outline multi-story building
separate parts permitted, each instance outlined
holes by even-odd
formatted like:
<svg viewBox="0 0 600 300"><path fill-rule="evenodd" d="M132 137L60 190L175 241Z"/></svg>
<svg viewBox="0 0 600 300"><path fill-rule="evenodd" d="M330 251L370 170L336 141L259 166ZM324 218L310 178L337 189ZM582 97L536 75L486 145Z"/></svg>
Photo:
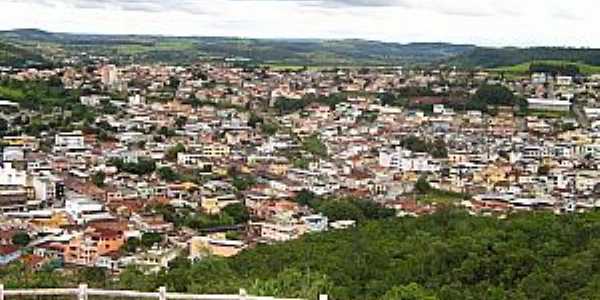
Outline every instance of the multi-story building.
<svg viewBox="0 0 600 300"><path fill-rule="evenodd" d="M64 257L65 263L86 266L95 266L98 260L99 256L112 252L117 251L122 247L125 242L124 234L122 231L106 229L94 229L89 231L76 235L69 243L65 249Z"/></svg>

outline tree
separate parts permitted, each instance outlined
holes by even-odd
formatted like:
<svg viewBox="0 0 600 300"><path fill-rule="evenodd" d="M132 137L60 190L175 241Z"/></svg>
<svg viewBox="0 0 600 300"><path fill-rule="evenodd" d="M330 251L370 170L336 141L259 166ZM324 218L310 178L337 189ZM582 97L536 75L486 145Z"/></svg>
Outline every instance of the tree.
<svg viewBox="0 0 600 300"><path fill-rule="evenodd" d="M249 290L252 294L268 296L301 298L304 299L316 299L321 294L328 294L334 288L334 284L329 280L328 276L315 272L302 272L297 269L285 269L274 278L265 280L257 279L252 285Z"/></svg>
<svg viewBox="0 0 600 300"><path fill-rule="evenodd" d="M23 247L27 246L30 243L31 239L28 233L24 232L18 232L14 234L12 238L12 243L15 245Z"/></svg>
<svg viewBox="0 0 600 300"><path fill-rule="evenodd" d="M352 220L361 221L365 219L365 217L361 209L351 202L346 200L329 200L324 202L319 206L318 211L329 218L331 221L348 220Z"/></svg>
<svg viewBox="0 0 600 300"><path fill-rule="evenodd" d="M104 172L100 171L98 171L92 175L92 183L98 187L104 187L105 183L105 178L106 176Z"/></svg>
<svg viewBox="0 0 600 300"><path fill-rule="evenodd" d="M426 194L430 193L433 189L425 176L421 176L417 181L415 184L415 191L419 194Z"/></svg>
<svg viewBox="0 0 600 300"><path fill-rule="evenodd" d="M181 176L171 168L169 167L163 167L159 169L158 168L157 172L160 178L165 181L170 182L176 181L181 179Z"/></svg>
<svg viewBox="0 0 600 300"><path fill-rule="evenodd" d="M319 157L323 157L327 156L327 148L326 146L317 135L312 135L302 141L302 145L304 150L314 155Z"/></svg>
<svg viewBox="0 0 600 300"><path fill-rule="evenodd" d="M177 145L168 149L166 153L165 158L169 161L176 161L179 153L184 153L186 150L185 146L183 144L179 143Z"/></svg>
<svg viewBox="0 0 600 300"><path fill-rule="evenodd" d="M123 250L127 252L128 253L135 253L140 246L141 246L141 242L139 238L134 237L130 237L123 246Z"/></svg>
<svg viewBox="0 0 600 300"><path fill-rule="evenodd" d="M498 106L514 106L516 98L512 91L511 91L506 87L498 84L492 85L484 84L477 90L472 100L473 101L487 105Z"/></svg>
<svg viewBox="0 0 600 300"><path fill-rule="evenodd" d="M404 286L398 286L391 289L379 300L435 300L439 299L427 291L417 283L412 283Z"/></svg>
<svg viewBox="0 0 600 300"><path fill-rule="evenodd" d="M6 119L2 118L0 118L0 136L4 136L6 132L8 129L8 121Z"/></svg>
<svg viewBox="0 0 600 300"><path fill-rule="evenodd" d="M446 144L444 140L442 139L436 139L435 141L430 148L429 152L434 158L439 159L443 159L448 158L448 149Z"/></svg>
<svg viewBox="0 0 600 300"><path fill-rule="evenodd" d="M549 175L551 168L549 165L542 165L538 167L538 175L541 176L545 176Z"/></svg>
<svg viewBox="0 0 600 300"><path fill-rule="evenodd" d="M78 275L79 282L83 282L88 284L92 287L101 287L105 286L105 283L108 277L105 270L101 268L97 267L86 267L79 270L77 275Z"/></svg>
<svg viewBox="0 0 600 300"><path fill-rule="evenodd" d="M157 244L161 243L163 239L162 236L158 233L148 232L142 233L141 244L144 248L150 248Z"/></svg>
<svg viewBox="0 0 600 300"><path fill-rule="evenodd" d="M250 219L250 214L247 208L244 204L240 203L235 203L227 206L223 209L222 213L223 213L229 216L233 219L236 224L242 224L248 222Z"/></svg>
<svg viewBox="0 0 600 300"><path fill-rule="evenodd" d="M270 136L274 135L278 132L279 128L275 123L270 123L264 122L266 123L262 123L261 129L266 135Z"/></svg>
<svg viewBox="0 0 600 300"><path fill-rule="evenodd" d="M402 107L407 103L406 99L403 99L398 97L392 93L387 92L379 95L379 101L380 99L382 105L387 106L391 106Z"/></svg>
<svg viewBox="0 0 600 300"><path fill-rule="evenodd" d="M296 196L295 201L299 204L305 206L314 207L314 201L318 198L315 194L310 191L303 189Z"/></svg>
<svg viewBox="0 0 600 300"><path fill-rule="evenodd" d="M175 123L177 127L178 128L182 128L187 122L187 117L183 116L180 116L176 118Z"/></svg>
<svg viewBox="0 0 600 300"><path fill-rule="evenodd" d="M248 190L248 189L256 184L256 178L252 176L248 175L244 175L246 176L237 176L233 177L233 181L232 183L235 188L239 191L243 191Z"/></svg>

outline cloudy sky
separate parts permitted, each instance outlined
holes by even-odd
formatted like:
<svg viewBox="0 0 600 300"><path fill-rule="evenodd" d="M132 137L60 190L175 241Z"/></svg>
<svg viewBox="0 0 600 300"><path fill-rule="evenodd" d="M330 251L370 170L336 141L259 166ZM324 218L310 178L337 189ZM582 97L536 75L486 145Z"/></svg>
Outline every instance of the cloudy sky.
<svg viewBox="0 0 600 300"><path fill-rule="evenodd" d="M597 15L600 3L592 0L369 0L0 0L0 29L35 28L60 32L130 34L156 34L186 36L232 36L266 38L358 38L398 42L437 42L471 43L489 46L529 46L536 45L590 47L600 47L600 39L597 35L600 19Z"/></svg>

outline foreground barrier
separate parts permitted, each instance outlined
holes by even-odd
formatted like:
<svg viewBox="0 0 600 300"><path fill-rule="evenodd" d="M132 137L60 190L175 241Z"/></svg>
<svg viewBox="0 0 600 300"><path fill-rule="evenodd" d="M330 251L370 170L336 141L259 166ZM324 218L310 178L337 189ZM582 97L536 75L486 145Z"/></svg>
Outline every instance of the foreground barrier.
<svg viewBox="0 0 600 300"><path fill-rule="evenodd" d="M244 289L240 289L239 295L200 295L176 293L168 293L165 287L161 287L158 292L142 292L123 290L108 290L88 288L87 284L82 284L77 288L30 289L4 289L4 285L0 284L0 300L10 299L11 296L27 297L54 296L74 297L79 300L88 300L88 296L96 296L104 298L110 298L154 299L163 300L171 299L192 300L303 300L301 299L289 299L270 297L248 295ZM320 295L318 300L328 300L327 295Z"/></svg>

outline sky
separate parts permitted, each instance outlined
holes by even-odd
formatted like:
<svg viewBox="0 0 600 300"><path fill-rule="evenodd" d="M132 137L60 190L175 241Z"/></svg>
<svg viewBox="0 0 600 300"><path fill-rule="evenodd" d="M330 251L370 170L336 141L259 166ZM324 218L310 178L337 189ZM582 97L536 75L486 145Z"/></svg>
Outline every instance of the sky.
<svg viewBox="0 0 600 300"><path fill-rule="evenodd" d="M600 39L597 35L600 19L597 15L600 3L593 0L369 0L0 0L0 29L35 28L56 32L116 34L153 34L183 36L228 36L262 38L314 38L337 39L355 38L405 43L414 42L446 42L475 44L483 46L547 46L600 47Z"/></svg>

